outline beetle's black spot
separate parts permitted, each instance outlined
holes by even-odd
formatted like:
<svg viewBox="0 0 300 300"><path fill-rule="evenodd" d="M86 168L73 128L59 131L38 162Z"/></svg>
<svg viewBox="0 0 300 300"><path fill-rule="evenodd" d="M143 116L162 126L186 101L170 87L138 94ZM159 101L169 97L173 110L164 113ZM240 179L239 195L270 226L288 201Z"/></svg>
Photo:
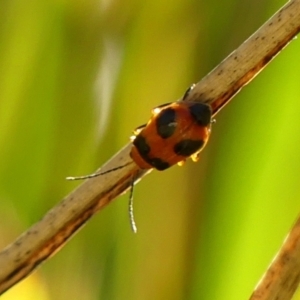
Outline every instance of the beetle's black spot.
<svg viewBox="0 0 300 300"><path fill-rule="evenodd" d="M191 140L187 139L181 141L174 146L174 152L178 155L184 156L187 157L191 156L193 154L203 147L204 143L204 141L202 140Z"/></svg>
<svg viewBox="0 0 300 300"><path fill-rule="evenodd" d="M208 126L211 122L211 116L212 114L210 106L202 103L195 103L189 107L190 112L193 117L198 125L203 126Z"/></svg>
<svg viewBox="0 0 300 300"><path fill-rule="evenodd" d="M158 135L162 138L165 139L173 135L174 132L176 128L177 123L176 122L176 113L174 109L170 108L165 108L167 109L162 110L160 114L157 116L156 121L156 126Z"/></svg>
<svg viewBox="0 0 300 300"><path fill-rule="evenodd" d="M158 170L164 170L170 167L170 164L164 161L159 158L150 158L148 155L150 151L151 150L149 145L148 145L146 140L143 136L139 135L134 139L133 143L134 145L137 149L142 158L154 168Z"/></svg>
<svg viewBox="0 0 300 300"><path fill-rule="evenodd" d="M133 143L136 148L137 148L141 156L143 157L149 153L150 151L150 147L147 143L146 139L143 136L139 135L133 140Z"/></svg>
<svg viewBox="0 0 300 300"><path fill-rule="evenodd" d="M164 161L159 158L152 158L147 160L149 164L151 164L155 169L156 167L156 169L161 171L166 169L170 167L170 164Z"/></svg>

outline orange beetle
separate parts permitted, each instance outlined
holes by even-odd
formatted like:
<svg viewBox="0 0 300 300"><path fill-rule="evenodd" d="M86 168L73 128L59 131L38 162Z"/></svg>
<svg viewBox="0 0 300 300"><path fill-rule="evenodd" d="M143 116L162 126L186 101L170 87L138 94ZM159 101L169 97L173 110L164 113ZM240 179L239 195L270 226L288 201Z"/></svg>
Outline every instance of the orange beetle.
<svg viewBox="0 0 300 300"><path fill-rule="evenodd" d="M193 161L198 161L199 154L206 144L210 135L212 119L212 112L211 108L208 104L184 100L195 85L192 85L187 91L180 101L165 104L157 107L152 110L152 116L147 124L141 126L136 129L132 138L132 147L130 155L134 162L142 169L151 169L164 170L175 164L182 165L187 158L191 157ZM129 206L129 212L132 230L137 231L133 215L133 189L135 178L133 178L131 188ZM67 177L68 180L74 180L91 178L117 170L128 165L126 164L106 171L78 177Z"/></svg>
<svg viewBox="0 0 300 300"><path fill-rule="evenodd" d="M130 154L132 158L139 167L143 169L147 169L154 168L158 170L164 170L177 163L182 164L187 158L191 157L193 161L198 161L199 152L203 149L207 142L210 134L211 126L211 117L212 113L209 105L197 102L183 101L178 101L173 103L164 105L153 109L153 115L147 124L137 128L135 131L135 135L132 139L133 147Z"/></svg>

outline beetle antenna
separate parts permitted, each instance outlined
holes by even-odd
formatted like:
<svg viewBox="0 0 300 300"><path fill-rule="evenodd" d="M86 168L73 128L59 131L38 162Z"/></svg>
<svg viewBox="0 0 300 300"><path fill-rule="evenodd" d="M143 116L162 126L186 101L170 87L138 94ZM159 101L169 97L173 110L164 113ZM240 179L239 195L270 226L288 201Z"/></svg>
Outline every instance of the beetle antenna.
<svg viewBox="0 0 300 300"><path fill-rule="evenodd" d="M132 177L132 178L130 190L129 201L128 211L129 213L129 217L131 228L133 232L133 233L137 233L137 227L134 219L133 204L133 195L135 179L135 176Z"/></svg>
<svg viewBox="0 0 300 300"><path fill-rule="evenodd" d="M80 180L93 178L97 177L101 175L105 175L106 174L123 168L127 166L133 162L129 162L129 163L111 169L103 172L98 172L91 174L82 176L72 177L66 177L66 180Z"/></svg>

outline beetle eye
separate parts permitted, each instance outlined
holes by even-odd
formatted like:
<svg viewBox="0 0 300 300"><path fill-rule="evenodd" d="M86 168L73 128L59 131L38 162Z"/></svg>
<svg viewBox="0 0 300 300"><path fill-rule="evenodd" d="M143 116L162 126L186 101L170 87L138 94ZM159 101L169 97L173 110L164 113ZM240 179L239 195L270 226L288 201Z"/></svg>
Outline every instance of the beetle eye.
<svg viewBox="0 0 300 300"><path fill-rule="evenodd" d="M162 138L165 139L173 135L177 125L176 118L176 114L175 110L171 108L167 108L167 109L162 110L160 114L157 116L156 121L156 126L158 135Z"/></svg>
<svg viewBox="0 0 300 300"><path fill-rule="evenodd" d="M211 116L212 114L210 106L202 103L195 103L189 107L190 112L193 117L198 125L203 126L208 126L211 122Z"/></svg>

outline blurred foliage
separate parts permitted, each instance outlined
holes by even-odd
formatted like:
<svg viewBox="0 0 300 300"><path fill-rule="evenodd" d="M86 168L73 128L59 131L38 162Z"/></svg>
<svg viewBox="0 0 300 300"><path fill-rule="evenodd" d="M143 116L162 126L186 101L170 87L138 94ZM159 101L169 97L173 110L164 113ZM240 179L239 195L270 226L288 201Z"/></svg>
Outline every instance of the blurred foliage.
<svg viewBox="0 0 300 300"><path fill-rule="evenodd" d="M192 82L198 81L240 44L286 2L273 0L210 0L177 0L170 2L154 0L134 1L57 0L49 1L2 0L0 4L0 215L0 244L3 248L44 214L79 183L65 182L65 176L91 173L127 142L133 128L148 121L151 107L178 99ZM183 168L174 167L165 172L154 171L135 188L135 212L138 229L138 235L131 234L127 213L128 195L120 197L97 216L56 255L37 271L5 294L3 300L123 299L138 300L156 299L188 300L248 299L254 287L271 261L298 214L299 202L298 157L300 142L296 112L300 109L299 82L300 78L299 41L295 40L249 85L218 115L211 139L198 164L187 163Z"/></svg>

